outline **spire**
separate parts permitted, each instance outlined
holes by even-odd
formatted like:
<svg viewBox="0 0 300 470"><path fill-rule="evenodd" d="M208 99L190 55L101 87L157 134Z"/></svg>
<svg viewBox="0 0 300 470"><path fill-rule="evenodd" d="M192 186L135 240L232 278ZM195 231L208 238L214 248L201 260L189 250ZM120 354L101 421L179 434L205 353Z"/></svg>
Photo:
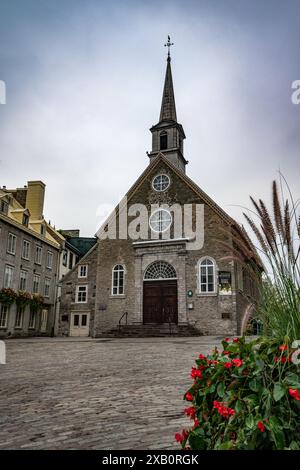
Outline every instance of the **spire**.
<svg viewBox="0 0 300 470"><path fill-rule="evenodd" d="M164 87L161 108L160 116L159 120L160 122L165 121L173 121L177 122L176 109L174 92L173 85L171 67L170 47L174 44L170 42L170 36L168 36L168 42L164 45L168 47L167 67L166 71Z"/></svg>
<svg viewBox="0 0 300 470"><path fill-rule="evenodd" d="M170 40L170 36L168 36L168 42L164 45L168 47L167 65L163 93L159 122L151 127L152 139L152 149L150 153L147 153L151 162L155 158L161 153L180 170L185 172L186 163L188 163L184 156L183 143L185 135L182 125L177 122L176 109L173 85L171 67L170 47L174 44Z"/></svg>

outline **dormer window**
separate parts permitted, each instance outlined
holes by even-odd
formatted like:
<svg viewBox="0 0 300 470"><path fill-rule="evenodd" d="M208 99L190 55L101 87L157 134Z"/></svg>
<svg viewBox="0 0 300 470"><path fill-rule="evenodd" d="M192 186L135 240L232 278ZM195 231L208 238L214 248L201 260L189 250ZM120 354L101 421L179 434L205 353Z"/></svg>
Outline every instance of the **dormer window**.
<svg viewBox="0 0 300 470"><path fill-rule="evenodd" d="M168 148L168 136L166 131L164 131L160 133L160 150L164 150Z"/></svg>
<svg viewBox="0 0 300 470"><path fill-rule="evenodd" d="M2 200L0 200L0 212L5 213L3 214L7 214L8 212L8 203Z"/></svg>
<svg viewBox="0 0 300 470"><path fill-rule="evenodd" d="M28 227L29 222L29 218L28 214L24 213L23 215L22 224L27 227Z"/></svg>

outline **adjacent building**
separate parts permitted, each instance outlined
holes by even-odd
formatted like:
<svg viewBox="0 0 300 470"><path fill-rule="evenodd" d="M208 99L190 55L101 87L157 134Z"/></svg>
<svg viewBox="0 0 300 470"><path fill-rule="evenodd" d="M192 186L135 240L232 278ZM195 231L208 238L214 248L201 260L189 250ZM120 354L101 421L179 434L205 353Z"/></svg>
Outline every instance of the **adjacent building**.
<svg viewBox="0 0 300 470"><path fill-rule="evenodd" d="M58 230L45 220L43 213L45 192L45 184L41 181L30 181L23 188L9 189L3 186L0 190L0 337L35 336L46 336L53 335L57 332L60 301L60 282L63 278L95 243L95 238L80 237L79 230Z"/></svg>
<svg viewBox="0 0 300 470"><path fill-rule="evenodd" d="M61 247L64 240L44 218L43 213L45 190L45 184L41 181L29 181L25 188L9 189L3 187L0 191L0 337L48 335L54 332L56 292L59 271L59 262Z"/></svg>

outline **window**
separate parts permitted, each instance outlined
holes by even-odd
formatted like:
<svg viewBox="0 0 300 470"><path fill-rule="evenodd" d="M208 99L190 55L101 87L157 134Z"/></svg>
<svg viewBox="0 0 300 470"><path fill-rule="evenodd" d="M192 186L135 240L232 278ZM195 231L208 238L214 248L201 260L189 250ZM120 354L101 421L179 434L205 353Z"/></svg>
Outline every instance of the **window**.
<svg viewBox="0 0 300 470"><path fill-rule="evenodd" d="M78 268L78 277L81 278L85 278L87 277L88 267L87 265L80 265Z"/></svg>
<svg viewBox="0 0 300 470"><path fill-rule="evenodd" d="M8 203L2 200L0 200L0 212L5 213L3 214L8 214Z"/></svg>
<svg viewBox="0 0 300 470"><path fill-rule="evenodd" d="M4 280L4 287L7 288L11 288L13 283L13 276L14 268L10 266L6 265L5 267Z"/></svg>
<svg viewBox="0 0 300 470"><path fill-rule="evenodd" d="M33 279L33 293L35 294L39 293L40 277L40 275L34 274Z"/></svg>
<svg viewBox="0 0 300 470"><path fill-rule="evenodd" d="M36 245L35 262L37 264L41 264L42 258L42 247L38 245Z"/></svg>
<svg viewBox="0 0 300 470"><path fill-rule="evenodd" d="M53 253L51 251L47 251L46 266L47 268L52 269L53 263Z"/></svg>
<svg viewBox="0 0 300 470"><path fill-rule="evenodd" d="M69 252L69 269L72 269L73 265L73 253Z"/></svg>
<svg viewBox="0 0 300 470"><path fill-rule="evenodd" d="M160 133L160 150L163 150L168 148L168 136L166 131L164 131Z"/></svg>
<svg viewBox="0 0 300 470"><path fill-rule="evenodd" d="M27 280L27 271L23 270L21 270L20 273L20 277L19 290L24 291L26 290Z"/></svg>
<svg viewBox="0 0 300 470"><path fill-rule="evenodd" d="M23 214L22 224L26 226L27 228L29 223L29 218L28 214L23 213L25 214Z"/></svg>
<svg viewBox="0 0 300 470"><path fill-rule="evenodd" d="M157 261L153 263L152 263L148 266L143 279L148 280L171 279L175 279L177 278L175 268L174 270L173 266L168 263L164 261Z"/></svg>
<svg viewBox="0 0 300 470"><path fill-rule="evenodd" d="M86 303L87 301L87 296L88 286L86 285L82 285L84 286L77 286L76 289L76 302L79 303Z"/></svg>
<svg viewBox="0 0 300 470"><path fill-rule="evenodd" d="M44 296L46 297L50 297L50 291L51 279L49 278L45 278L44 291Z"/></svg>
<svg viewBox="0 0 300 470"><path fill-rule="evenodd" d="M215 288L215 265L214 261L209 258L204 258L200 263L200 293L215 293L216 289Z"/></svg>
<svg viewBox="0 0 300 470"><path fill-rule="evenodd" d="M0 313L0 328L6 328L7 326L8 308L8 306L2 304L0 308L1 308Z"/></svg>
<svg viewBox="0 0 300 470"><path fill-rule="evenodd" d="M24 309L19 307L17 310L15 322L15 328L22 328L23 323Z"/></svg>
<svg viewBox="0 0 300 470"><path fill-rule="evenodd" d="M10 233L8 235L7 252L14 255L16 250L16 236L14 234Z"/></svg>
<svg viewBox="0 0 300 470"><path fill-rule="evenodd" d="M29 260L30 254L30 242L26 240L23 240L22 253L22 258Z"/></svg>
<svg viewBox="0 0 300 470"><path fill-rule="evenodd" d="M172 217L170 212L165 209L158 209L151 214L149 221L150 228L155 232L161 233L167 230L168 230L171 225L172 221Z"/></svg>
<svg viewBox="0 0 300 470"><path fill-rule="evenodd" d="M63 266L67 267L65 266L67 266L67 262L68 254L67 250L64 250L63 253L63 260L62 262Z"/></svg>
<svg viewBox="0 0 300 470"><path fill-rule="evenodd" d="M152 182L152 186L155 191L162 191L166 190L169 186L170 184L170 180L169 176L164 174L160 174L155 177Z"/></svg>
<svg viewBox="0 0 300 470"><path fill-rule="evenodd" d="M31 310L30 309L30 314L28 328L33 329L35 328L36 319L36 315L35 311Z"/></svg>
<svg viewBox="0 0 300 470"><path fill-rule="evenodd" d="M124 267L121 265L117 265L113 268L112 275L112 295L123 295L124 293Z"/></svg>

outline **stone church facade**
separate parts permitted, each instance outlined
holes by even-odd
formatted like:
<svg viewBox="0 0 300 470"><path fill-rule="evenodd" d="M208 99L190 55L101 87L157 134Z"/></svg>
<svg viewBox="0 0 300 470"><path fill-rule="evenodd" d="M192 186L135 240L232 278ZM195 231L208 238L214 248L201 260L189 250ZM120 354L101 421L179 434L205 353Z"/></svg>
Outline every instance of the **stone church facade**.
<svg viewBox="0 0 300 470"><path fill-rule="evenodd" d="M182 331L207 335L232 335L242 333L257 299L257 290L247 267L251 265L261 269L260 262L245 231L187 176L183 144L185 137L182 125L178 123L177 118L171 68L171 60L168 56L159 123L150 129L152 136L152 151L148 153L150 162L148 166L98 233L98 242L64 278L62 287L59 335L90 336L97 337L114 331L128 333L161 332L178 334Z"/></svg>

